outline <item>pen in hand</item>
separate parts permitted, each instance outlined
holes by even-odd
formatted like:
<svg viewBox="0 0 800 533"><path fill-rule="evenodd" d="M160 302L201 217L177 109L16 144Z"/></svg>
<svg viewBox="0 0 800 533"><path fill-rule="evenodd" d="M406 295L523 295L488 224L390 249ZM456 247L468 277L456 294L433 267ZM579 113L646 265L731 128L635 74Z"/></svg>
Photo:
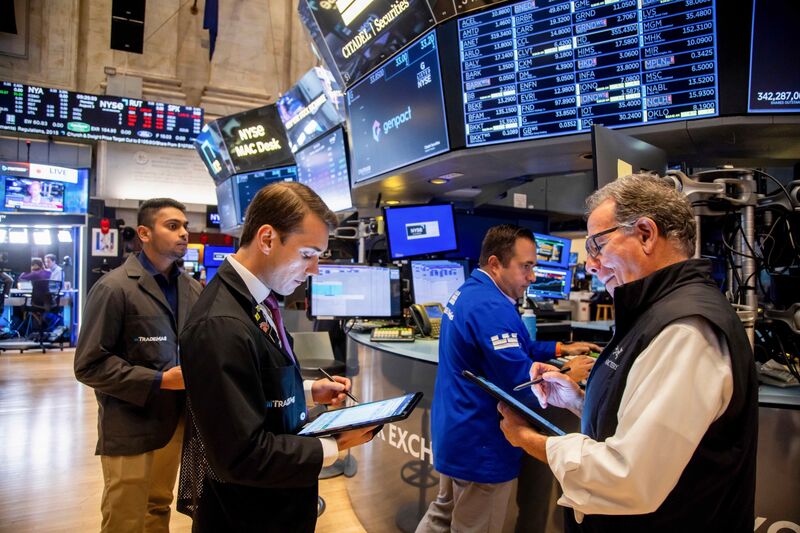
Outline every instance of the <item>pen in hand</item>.
<svg viewBox="0 0 800 533"><path fill-rule="evenodd" d="M318 368L318 369L329 381L333 382L338 383L333 377L322 368ZM346 391L343 391L346 396L350 398L353 402L357 403L361 403L356 398L356 397L349 392L345 390Z"/></svg>
<svg viewBox="0 0 800 533"><path fill-rule="evenodd" d="M539 377L539 378L525 382L514 387L512 391L518 391L530 386L538 384L543 381L543 377ZM564 374L570 371L571 369L570 367L566 367L559 370L559 373Z"/></svg>

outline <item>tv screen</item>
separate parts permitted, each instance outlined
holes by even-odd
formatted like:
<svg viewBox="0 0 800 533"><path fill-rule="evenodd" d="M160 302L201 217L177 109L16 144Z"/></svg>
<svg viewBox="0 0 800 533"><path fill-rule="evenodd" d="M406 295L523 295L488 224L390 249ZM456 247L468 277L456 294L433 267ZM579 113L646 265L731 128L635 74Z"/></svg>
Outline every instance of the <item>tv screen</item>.
<svg viewBox="0 0 800 533"><path fill-rule="evenodd" d="M391 259L397 259L453 251L458 249L452 205L448 204L432 205L384 208L384 214Z"/></svg>
<svg viewBox="0 0 800 533"><path fill-rule="evenodd" d="M296 152L301 148L332 128L344 122L344 104L343 93L329 71L319 67L314 67L303 76L300 81L279 98L277 102L277 109L285 128L292 152Z"/></svg>
<svg viewBox="0 0 800 533"><path fill-rule="evenodd" d="M536 240L537 256L537 264L541 266L548 266L567 269L570 265L569 261L571 248L571 240L555 236L533 233Z"/></svg>
<svg viewBox="0 0 800 533"><path fill-rule="evenodd" d="M69 214L83 214L87 212L88 201L89 169L76 169L20 162L1 162L0 167L0 205L4 210L53 212Z"/></svg>
<svg viewBox="0 0 800 533"><path fill-rule="evenodd" d="M527 295L532 298L568 299L572 282L572 272L568 269L553 268L540 266L534 267L535 279L528 288Z"/></svg>
<svg viewBox="0 0 800 533"><path fill-rule="evenodd" d="M217 268L222 265L225 258L236 251L232 246L226 246L206 245L203 254L203 263L205 267Z"/></svg>
<svg viewBox="0 0 800 533"><path fill-rule="evenodd" d="M195 148L215 183L219 184L235 172L226 147L225 146L217 121L213 121L205 125L193 142Z"/></svg>
<svg viewBox="0 0 800 533"><path fill-rule="evenodd" d="M336 129L296 153L297 169L297 177L299 182L307 185L319 195L332 211L339 211L352 208L348 167L345 149L344 133L343 129Z"/></svg>
<svg viewBox="0 0 800 533"><path fill-rule="evenodd" d="M310 314L314 317L337 317L386 318L400 316L400 276L398 268L360 265L319 265L319 274L309 277L310 299Z"/></svg>
<svg viewBox="0 0 800 533"><path fill-rule="evenodd" d="M233 169L236 174L290 165L294 164L293 156L275 105L268 105L263 107L228 116L217 121L221 136L229 154Z"/></svg>
<svg viewBox="0 0 800 533"><path fill-rule="evenodd" d="M301 12L307 7L316 23L316 27L308 29L313 36L317 31L324 40L322 44L327 50L320 55L331 57L342 78L346 85L350 86L362 76L390 57L433 25L434 20L426 0L337 0L300 0L301 4L307 1L307 5L299 8Z"/></svg>
<svg viewBox="0 0 800 533"><path fill-rule="evenodd" d="M526 0L483 11L457 20L464 122L467 146L477 146L589 131L592 125L629 126L717 116L719 112L716 19L716 0L640 4L637 0L621 0L610 4L568 1L533 2Z"/></svg>
<svg viewBox="0 0 800 533"><path fill-rule="evenodd" d="M594 292L602 292L606 290L605 285L602 281L597 275L593 275L591 281L591 290Z"/></svg>
<svg viewBox="0 0 800 533"><path fill-rule="evenodd" d="M800 112L800 53L785 54L784 50L797 50L800 45L797 29L797 21L800 17L800 3L794 0L754 0L753 11L750 62L749 112Z"/></svg>
<svg viewBox="0 0 800 533"><path fill-rule="evenodd" d="M253 172L234 176L235 184L235 191L236 203L238 207L238 224L244 223L247 208L259 190L272 183L280 181L296 181L297 175L296 167L293 166Z"/></svg>
<svg viewBox="0 0 800 533"><path fill-rule="evenodd" d="M436 37L435 32L430 32L380 69L374 72L347 92L347 110L350 128L350 149L353 180L357 183L398 168L447 151L449 148Z"/></svg>
<svg viewBox="0 0 800 533"><path fill-rule="evenodd" d="M435 302L445 307L454 292L465 282L466 273L463 263L445 260L415 260L410 263L414 303L421 304Z"/></svg>
<svg viewBox="0 0 800 533"><path fill-rule="evenodd" d="M234 182L235 178L231 178L219 184L216 188L216 194L218 203L217 207L220 220L220 227L221 231L226 232L233 230L240 224L234 193Z"/></svg>

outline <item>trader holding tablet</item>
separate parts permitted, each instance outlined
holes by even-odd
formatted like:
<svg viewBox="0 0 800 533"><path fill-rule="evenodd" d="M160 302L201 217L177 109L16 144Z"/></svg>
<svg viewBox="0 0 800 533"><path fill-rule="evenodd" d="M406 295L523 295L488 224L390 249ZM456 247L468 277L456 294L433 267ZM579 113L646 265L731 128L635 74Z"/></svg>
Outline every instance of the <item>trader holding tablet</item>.
<svg viewBox="0 0 800 533"><path fill-rule="evenodd" d="M499 404L502 430L509 442L549 465L564 491L559 503L566 507L566 531L642 532L703 531L753 531L757 429L757 384L752 351L741 322L712 279L709 261L690 259L696 239L692 208L686 198L654 176L632 174L603 187L588 198L587 270L601 278L615 301L616 333L594 366L585 393L551 366L534 362L530 377L545 379L532 387L542 406L565 407L581 417L581 433L549 438L535 431L505 404Z"/></svg>
<svg viewBox="0 0 800 533"><path fill-rule="evenodd" d="M313 532L317 515L318 475L323 466L334 463L340 451L366 442L373 438L374 424L323 438L296 436L307 420L304 387L288 335L284 330L274 293L287 295L318 270L318 257L327 248L329 229L337 223L336 217L310 188L295 182L278 182L260 190L248 208L241 238L241 248L224 262L195 305L180 341L187 395L187 423L179 491L179 510L193 516L193 531ZM347 378L314 381L309 393L316 403L337 405L344 401L350 382Z"/></svg>

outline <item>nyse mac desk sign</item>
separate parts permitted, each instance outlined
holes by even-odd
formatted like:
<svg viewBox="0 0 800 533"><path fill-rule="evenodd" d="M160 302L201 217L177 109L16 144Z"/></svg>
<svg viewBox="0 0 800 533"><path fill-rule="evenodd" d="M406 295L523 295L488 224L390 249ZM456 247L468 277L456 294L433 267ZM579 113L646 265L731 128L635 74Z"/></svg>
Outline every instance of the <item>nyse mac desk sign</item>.
<svg viewBox="0 0 800 533"><path fill-rule="evenodd" d="M278 115L275 105L270 105L219 119L217 124L236 174L240 173L266 169L294 164L294 159L286 136L284 127Z"/></svg>
<svg viewBox="0 0 800 533"><path fill-rule="evenodd" d="M430 32L403 52L350 89L347 93L347 108L351 130L351 157L353 178L356 183L446 151L449 147L446 127L437 44L434 32Z"/></svg>

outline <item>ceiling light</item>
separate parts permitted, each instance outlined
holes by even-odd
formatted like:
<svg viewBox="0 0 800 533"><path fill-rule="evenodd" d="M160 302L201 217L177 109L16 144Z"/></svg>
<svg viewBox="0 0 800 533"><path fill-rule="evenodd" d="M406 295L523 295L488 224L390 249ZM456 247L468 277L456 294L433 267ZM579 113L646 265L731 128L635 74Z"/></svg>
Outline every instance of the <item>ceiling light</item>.
<svg viewBox="0 0 800 533"><path fill-rule="evenodd" d="M445 184L449 182L449 180L440 177L438 178L433 178L428 180L429 183L436 185L441 185Z"/></svg>
<svg viewBox="0 0 800 533"><path fill-rule="evenodd" d="M387 205L397 205L401 202L397 200L386 200L384 203Z"/></svg>
<svg viewBox="0 0 800 533"><path fill-rule="evenodd" d="M61 243L73 243L72 234L69 230L63 230L63 229L58 231L58 236L57 234L58 242Z"/></svg>
<svg viewBox="0 0 800 533"><path fill-rule="evenodd" d="M29 242L27 229L14 229L9 231L9 242L13 244L28 244Z"/></svg>
<svg viewBox="0 0 800 533"><path fill-rule="evenodd" d="M48 246L52 244L52 236L50 230L35 230L33 233L33 240L36 245Z"/></svg>

